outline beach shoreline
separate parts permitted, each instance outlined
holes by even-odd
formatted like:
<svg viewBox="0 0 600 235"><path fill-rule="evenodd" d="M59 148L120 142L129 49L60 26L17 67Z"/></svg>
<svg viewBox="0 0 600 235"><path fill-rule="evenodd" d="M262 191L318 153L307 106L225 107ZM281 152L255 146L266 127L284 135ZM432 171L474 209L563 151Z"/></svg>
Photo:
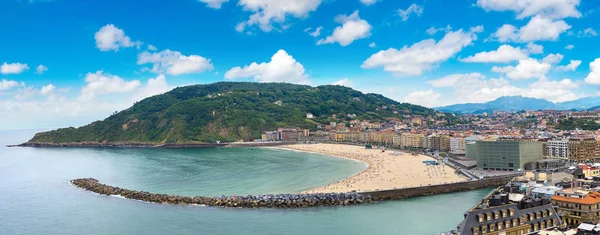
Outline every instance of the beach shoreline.
<svg viewBox="0 0 600 235"><path fill-rule="evenodd" d="M434 161L434 158L421 154L414 156L407 153L391 151L382 152L382 149L366 149L360 146L339 144L296 144L279 146L276 148L322 154L334 157L357 161L364 163L367 167L358 173L324 186L311 189L300 193L316 193L349 192L353 191L362 192L389 190L461 182L467 180L455 173L455 169L445 165L427 165L422 161ZM392 155L392 153L400 153L400 155Z"/></svg>

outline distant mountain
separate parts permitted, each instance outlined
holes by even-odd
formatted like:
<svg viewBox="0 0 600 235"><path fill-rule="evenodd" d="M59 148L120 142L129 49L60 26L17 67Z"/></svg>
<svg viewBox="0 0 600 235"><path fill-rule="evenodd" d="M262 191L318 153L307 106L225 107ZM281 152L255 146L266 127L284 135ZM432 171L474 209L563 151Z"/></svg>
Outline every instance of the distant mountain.
<svg viewBox="0 0 600 235"><path fill-rule="evenodd" d="M431 109L406 103L400 103L378 94L365 94L347 87L327 85L315 87L282 83L264 83L220 82L211 84L181 87L160 95L147 98L122 111L104 119L79 128L65 128L47 132L37 133L29 143L91 143L142 143L147 144L170 143L214 143L218 141L227 142L260 138L262 131L275 129L279 127L297 127L309 129L316 129L318 123L327 124L331 121L343 122L353 119L376 121L383 121L388 118L400 118L404 115L436 116L437 112ZM311 119L306 118L308 112L315 116ZM329 119L336 114L336 120Z"/></svg>
<svg viewBox="0 0 600 235"><path fill-rule="evenodd" d="M468 114L480 114L485 112L490 113L497 110L500 111L510 111L533 110L546 110L550 109L557 110L586 110L596 106L600 106L600 97L587 97L572 101L555 103L542 99L519 96L504 96L495 100L484 103L474 103L458 104L435 108L436 110L444 112L450 112Z"/></svg>

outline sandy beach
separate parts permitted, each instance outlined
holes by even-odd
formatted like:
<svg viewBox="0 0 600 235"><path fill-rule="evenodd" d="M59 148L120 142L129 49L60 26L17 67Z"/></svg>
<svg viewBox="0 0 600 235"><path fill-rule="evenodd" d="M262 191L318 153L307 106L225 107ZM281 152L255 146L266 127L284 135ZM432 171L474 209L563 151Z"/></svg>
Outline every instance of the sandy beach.
<svg viewBox="0 0 600 235"><path fill-rule="evenodd" d="M324 154L356 160L366 163L368 166L364 171L340 181L321 187L306 191L305 193L349 192L354 190L360 192L422 186L437 184L465 181L465 179L454 173L454 169L448 166L442 165L433 166L424 164L423 161L436 159L423 155L412 155L407 153L399 152L395 155L393 151L386 151L384 152L380 149L366 149L362 146L358 146L337 144L299 144L293 145L280 146L283 148Z"/></svg>

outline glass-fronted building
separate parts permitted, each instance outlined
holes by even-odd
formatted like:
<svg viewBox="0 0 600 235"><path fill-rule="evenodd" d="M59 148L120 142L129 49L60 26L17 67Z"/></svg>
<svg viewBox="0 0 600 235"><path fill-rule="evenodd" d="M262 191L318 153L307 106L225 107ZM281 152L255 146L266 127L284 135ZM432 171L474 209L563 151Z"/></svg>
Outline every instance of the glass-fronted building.
<svg viewBox="0 0 600 235"><path fill-rule="evenodd" d="M542 159L543 155L543 147L541 142L529 141L500 140L498 141L477 141L473 147L476 154L477 166L482 169L487 170L517 171L519 169L524 169L525 163L533 162Z"/></svg>

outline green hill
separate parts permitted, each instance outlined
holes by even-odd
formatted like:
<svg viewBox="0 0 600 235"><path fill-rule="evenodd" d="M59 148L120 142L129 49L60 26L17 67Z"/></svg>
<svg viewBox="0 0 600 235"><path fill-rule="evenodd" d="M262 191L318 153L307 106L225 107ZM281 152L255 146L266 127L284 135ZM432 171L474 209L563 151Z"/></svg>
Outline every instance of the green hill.
<svg viewBox="0 0 600 235"><path fill-rule="evenodd" d="M405 114L416 114L426 116L435 115L435 111L421 106L397 102L377 94L365 94L347 87L330 85L315 87L282 83L219 82L205 85L196 85L177 88L167 93L150 97L135 103L132 107L114 114L102 121L97 121L79 128L65 128L36 134L28 143L108 142L153 143L212 143L219 141L227 142L259 138L262 131L275 129L279 127L297 127L315 130L318 123L328 124L331 116L335 114L338 122L356 119L375 121L382 121L388 118L400 118ZM306 118L306 113L311 113L316 117L312 119ZM347 115L356 114L352 119Z"/></svg>

